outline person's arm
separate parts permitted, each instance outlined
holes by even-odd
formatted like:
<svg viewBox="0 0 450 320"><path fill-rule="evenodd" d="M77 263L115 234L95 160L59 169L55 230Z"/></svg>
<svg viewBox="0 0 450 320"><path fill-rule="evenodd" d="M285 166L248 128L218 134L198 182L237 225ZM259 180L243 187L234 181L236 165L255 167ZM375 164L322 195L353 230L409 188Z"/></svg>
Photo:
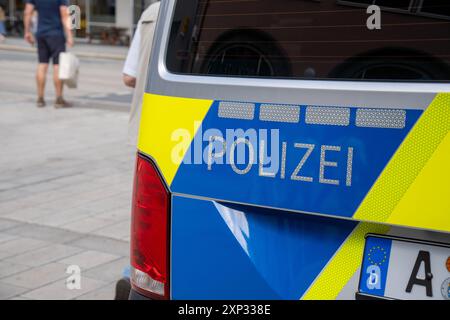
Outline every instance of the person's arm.
<svg viewBox="0 0 450 320"><path fill-rule="evenodd" d="M71 27L71 18L69 14L67 3L66 1L62 1L60 6L60 10L61 22L63 26L66 37L66 42L68 47L72 47L73 45L73 37Z"/></svg>
<svg viewBox="0 0 450 320"><path fill-rule="evenodd" d="M128 53L124 66L123 71L123 81L126 86L134 88L136 84L137 71L139 58L141 31L141 24L139 23L134 36L130 47Z"/></svg>
<svg viewBox="0 0 450 320"><path fill-rule="evenodd" d="M136 77L131 76L124 73L123 74L123 83L127 86L131 88L135 88L136 84Z"/></svg>
<svg viewBox="0 0 450 320"><path fill-rule="evenodd" d="M31 24L32 14L34 10L34 6L32 3L28 2L25 7L24 12L24 37L27 42L33 45L34 43L34 38L31 32Z"/></svg>

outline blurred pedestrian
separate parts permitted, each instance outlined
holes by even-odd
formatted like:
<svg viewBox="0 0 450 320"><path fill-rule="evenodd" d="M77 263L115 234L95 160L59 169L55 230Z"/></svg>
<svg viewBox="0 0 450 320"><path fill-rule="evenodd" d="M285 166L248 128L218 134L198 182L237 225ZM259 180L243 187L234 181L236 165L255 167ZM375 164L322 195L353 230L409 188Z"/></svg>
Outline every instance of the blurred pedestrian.
<svg viewBox="0 0 450 320"><path fill-rule="evenodd" d="M14 18L12 22L12 27L11 34L15 36L19 36L23 35L24 28L23 19L23 11L16 10L14 14Z"/></svg>
<svg viewBox="0 0 450 320"><path fill-rule="evenodd" d="M46 103L44 98L46 78L49 63L51 59L53 63L53 78L56 94L55 108L62 108L71 106L63 97L63 82L58 78L59 68L59 54L66 51L66 45L71 48L73 44L73 37L71 32L70 19L68 9L68 0L27 0L24 13L25 40L33 45L37 42L39 62L36 75L38 96L37 107L44 107ZM31 31L32 14L35 9L38 15L38 27L35 38Z"/></svg>
<svg viewBox="0 0 450 320"><path fill-rule="evenodd" d="M154 33L160 6L160 2L155 2L148 7L142 14L140 19L133 39L127 57L123 70L123 80L126 86L135 88L131 108L130 115L129 130L132 141L136 144L138 129L138 124L141 112L142 99L144 94L148 71L148 65L150 60Z"/></svg>
<svg viewBox="0 0 450 320"><path fill-rule="evenodd" d="M6 36L6 29L5 24L6 18L5 11L1 5L0 6L0 43L4 41Z"/></svg>

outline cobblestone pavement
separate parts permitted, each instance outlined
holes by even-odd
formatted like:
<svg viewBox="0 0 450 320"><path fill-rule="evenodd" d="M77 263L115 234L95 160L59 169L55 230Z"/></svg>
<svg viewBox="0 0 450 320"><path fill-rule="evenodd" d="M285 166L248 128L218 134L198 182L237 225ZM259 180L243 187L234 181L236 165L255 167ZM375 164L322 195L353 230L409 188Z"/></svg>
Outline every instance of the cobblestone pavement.
<svg viewBox="0 0 450 320"><path fill-rule="evenodd" d="M126 104L121 108L105 108L106 103L97 108L96 98L79 103L74 108L57 110L50 106L40 109L34 106L34 94L27 87L32 79L26 79L23 94L5 89L11 82L19 82L10 68L7 77L1 76L0 83L0 299L112 299L114 295L114 286L128 263L129 245L129 226L131 195L135 150L128 142ZM92 79L89 92L107 96L122 89L120 81L110 84L107 91L102 84L102 73L97 69L98 79ZM65 283L68 276L66 272L69 265L78 265L81 269L81 290L68 290ZM115 70L120 79L121 62L103 62L110 74ZM20 68L31 68L31 61L25 59ZM0 69L4 70L6 62L1 60ZM90 70L91 74L95 75L96 70Z"/></svg>

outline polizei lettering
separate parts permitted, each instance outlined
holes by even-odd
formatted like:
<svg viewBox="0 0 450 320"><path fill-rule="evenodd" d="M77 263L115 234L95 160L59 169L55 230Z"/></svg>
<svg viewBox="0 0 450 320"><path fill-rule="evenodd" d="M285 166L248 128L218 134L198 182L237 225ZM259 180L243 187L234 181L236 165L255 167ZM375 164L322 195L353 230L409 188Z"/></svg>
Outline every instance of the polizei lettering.
<svg viewBox="0 0 450 320"><path fill-rule="evenodd" d="M173 163L178 164L182 163L188 165L206 165L207 171L212 172L219 166L229 166L236 175L247 175L250 171L257 170L257 174L261 177L268 178L288 179L302 183L316 183L334 186L352 187L353 161L356 150L353 146L332 144L321 144L310 141L299 141L302 139L294 139L297 141L285 141L280 138L280 133L278 129L226 129L225 135L221 130L213 128L203 131L202 127L200 122L194 122L194 129L197 133L193 140L188 129L178 129L171 134L172 141L177 142L172 149L171 156Z"/></svg>
<svg viewBox="0 0 450 320"><path fill-rule="evenodd" d="M254 135L249 134L243 135L242 131L238 136L224 138L218 135L210 136L205 158L208 171L213 171L216 165L229 165L234 173L240 175L247 175L252 169L257 170L259 177L271 178L288 179L304 183L311 183L315 182L329 185L351 187L352 183L354 148L350 146L330 145L321 145L312 143L279 141L277 133L272 132L269 140L267 134L259 135L259 139Z"/></svg>

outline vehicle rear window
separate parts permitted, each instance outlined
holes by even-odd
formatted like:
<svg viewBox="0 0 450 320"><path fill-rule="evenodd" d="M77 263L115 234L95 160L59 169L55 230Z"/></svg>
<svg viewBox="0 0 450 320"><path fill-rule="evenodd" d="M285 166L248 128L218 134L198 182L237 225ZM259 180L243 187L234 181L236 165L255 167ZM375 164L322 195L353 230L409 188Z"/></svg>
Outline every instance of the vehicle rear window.
<svg viewBox="0 0 450 320"><path fill-rule="evenodd" d="M346 1L326 0L177 0L173 18L166 60L168 70L174 73L182 74L274 78L415 81L450 81L450 0L353 0ZM374 11L367 12L369 5Z"/></svg>

